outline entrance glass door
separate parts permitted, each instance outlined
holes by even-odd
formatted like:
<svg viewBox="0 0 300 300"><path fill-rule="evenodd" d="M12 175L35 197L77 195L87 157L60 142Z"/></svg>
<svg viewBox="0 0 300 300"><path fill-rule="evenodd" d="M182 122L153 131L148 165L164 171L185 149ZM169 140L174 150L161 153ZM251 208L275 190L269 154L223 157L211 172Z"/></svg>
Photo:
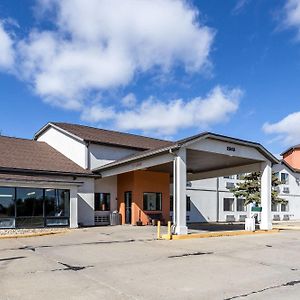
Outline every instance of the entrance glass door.
<svg viewBox="0 0 300 300"><path fill-rule="evenodd" d="M130 190L129 192L125 192L125 223L127 224L131 224L132 218L132 193Z"/></svg>

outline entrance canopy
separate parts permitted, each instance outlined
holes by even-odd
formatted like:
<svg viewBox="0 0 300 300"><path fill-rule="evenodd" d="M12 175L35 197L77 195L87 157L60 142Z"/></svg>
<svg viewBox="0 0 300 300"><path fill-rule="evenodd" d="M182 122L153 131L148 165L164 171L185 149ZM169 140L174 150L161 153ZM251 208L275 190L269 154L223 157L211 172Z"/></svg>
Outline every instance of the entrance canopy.
<svg viewBox="0 0 300 300"><path fill-rule="evenodd" d="M92 170L104 177L112 176L136 170L147 170L170 173L173 178L174 212L174 222L178 234L186 233L186 222L185 218L186 202L186 182L195 180L256 171L262 171L261 196L261 201L263 209L262 216L262 229L271 229L271 168L273 163L278 163L278 160L260 144L207 132L172 143L170 146L142 152L136 154L100 167Z"/></svg>

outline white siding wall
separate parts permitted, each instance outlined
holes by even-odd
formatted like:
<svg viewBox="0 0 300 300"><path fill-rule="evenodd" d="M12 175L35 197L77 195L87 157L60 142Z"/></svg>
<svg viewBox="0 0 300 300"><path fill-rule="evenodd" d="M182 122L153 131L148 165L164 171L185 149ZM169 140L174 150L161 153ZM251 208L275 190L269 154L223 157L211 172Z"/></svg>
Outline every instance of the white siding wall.
<svg viewBox="0 0 300 300"><path fill-rule="evenodd" d="M191 186L187 187L187 195L191 197L191 211L187 213L190 222L203 222L216 221L217 211L217 178L211 178L213 179L208 179L193 181L191 182ZM284 165L279 164L272 167L274 172L284 172L289 174L289 180L288 184L282 185L280 187L280 192L279 196L285 199L289 202L287 212L282 212L279 205L277 212L272 212L272 216L279 215L282 221L284 215L289 215L290 220L300 220L300 186L297 182L296 178L299 178L299 182L300 184L300 174L294 173ZM226 221L226 216L233 216L236 221L239 221L241 216L250 216L251 210L251 205L246 206L246 211L237 212L237 200L234 199L234 210L231 212L223 210L224 198L234 198L232 193L226 187L227 182L236 184L241 181L234 175L233 178L229 178L219 177L219 221L223 222ZM283 193L283 187L289 187L289 193Z"/></svg>
<svg viewBox="0 0 300 300"><path fill-rule="evenodd" d="M300 174L295 173L293 172L283 164L278 164L273 167L273 171L281 173L281 172L288 173L289 177L288 184L286 184L280 185L280 191L279 196L287 200L289 204L288 205L288 211L286 212L282 212L279 210L278 212L274 212L271 214L276 215L274 214L279 215L282 220L284 214L285 215L290 215L290 219L299 220L300 220L300 184L299 186L300 180ZM283 193L283 188L289 188L289 193ZM295 179L299 179L299 181L297 180Z"/></svg>
<svg viewBox="0 0 300 300"><path fill-rule="evenodd" d="M107 146L95 144L90 144L89 149L90 153L90 157L91 169L104 165L119 159L123 158L132 154L136 153L137 151L135 150L124 148Z"/></svg>
<svg viewBox="0 0 300 300"><path fill-rule="evenodd" d="M93 226L94 224L94 183L95 179L93 178L86 178L83 185L79 187L78 192L78 222L85 226Z"/></svg>
<svg viewBox="0 0 300 300"><path fill-rule="evenodd" d="M82 142L68 135L63 133L55 128L50 127L38 137L38 141L42 141L45 142L58 151L70 159L83 168L87 168L86 157L86 153L87 149L86 145Z"/></svg>

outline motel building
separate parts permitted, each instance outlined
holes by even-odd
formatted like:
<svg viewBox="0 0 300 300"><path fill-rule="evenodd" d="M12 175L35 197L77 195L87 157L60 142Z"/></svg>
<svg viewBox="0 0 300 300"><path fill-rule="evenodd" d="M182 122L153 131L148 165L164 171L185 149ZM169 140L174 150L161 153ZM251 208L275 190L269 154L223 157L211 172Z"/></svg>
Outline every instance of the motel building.
<svg viewBox="0 0 300 300"><path fill-rule="evenodd" d="M232 215L238 221L236 213L228 211L224 213L224 207L231 209L231 201L223 200L221 188L209 192L209 186L223 179L228 182L231 175L257 171L261 171L261 204L262 208L260 227L266 230L272 228L271 184L272 167L277 166L279 174L288 170L291 180L300 168L300 159L295 159L298 149L289 149L281 163L260 144L211 133L203 133L174 142L119 132L66 123L48 123L36 133L32 140L0 136L0 228L16 228L66 226L73 228L80 226L109 225L110 214L117 210L121 216L121 223L135 225L139 220L144 226L158 219L166 223L172 218L175 234L186 234L188 230L188 222L221 221L226 219L226 215ZM198 217L191 211L198 207Z"/></svg>

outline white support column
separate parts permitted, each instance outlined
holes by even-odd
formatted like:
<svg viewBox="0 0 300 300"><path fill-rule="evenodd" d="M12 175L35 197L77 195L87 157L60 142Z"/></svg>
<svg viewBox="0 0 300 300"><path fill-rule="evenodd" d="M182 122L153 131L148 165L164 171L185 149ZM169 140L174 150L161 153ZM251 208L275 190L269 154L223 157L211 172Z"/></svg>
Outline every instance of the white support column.
<svg viewBox="0 0 300 300"><path fill-rule="evenodd" d="M271 162L267 161L269 162L265 162L261 163L261 205L262 209L261 216L261 220L260 229L264 230L268 230L272 229L271 210L271 203L272 173Z"/></svg>
<svg viewBox="0 0 300 300"><path fill-rule="evenodd" d="M78 226L78 188L76 187L72 187L70 191L70 228L77 228Z"/></svg>
<svg viewBox="0 0 300 300"><path fill-rule="evenodd" d="M176 198L177 200L176 195L176 166L175 159L174 157L173 164L173 188L172 186L173 192L173 212L172 214L173 224L176 224L176 210L177 212L176 205Z"/></svg>
<svg viewBox="0 0 300 300"><path fill-rule="evenodd" d="M175 167L174 186L175 196L174 194L176 206L174 213L176 214L175 218L176 222L175 227L175 234L181 235L183 234L187 234L186 217L186 184L187 176L186 171L187 173L186 166L186 149L180 149L177 155L174 160Z"/></svg>

